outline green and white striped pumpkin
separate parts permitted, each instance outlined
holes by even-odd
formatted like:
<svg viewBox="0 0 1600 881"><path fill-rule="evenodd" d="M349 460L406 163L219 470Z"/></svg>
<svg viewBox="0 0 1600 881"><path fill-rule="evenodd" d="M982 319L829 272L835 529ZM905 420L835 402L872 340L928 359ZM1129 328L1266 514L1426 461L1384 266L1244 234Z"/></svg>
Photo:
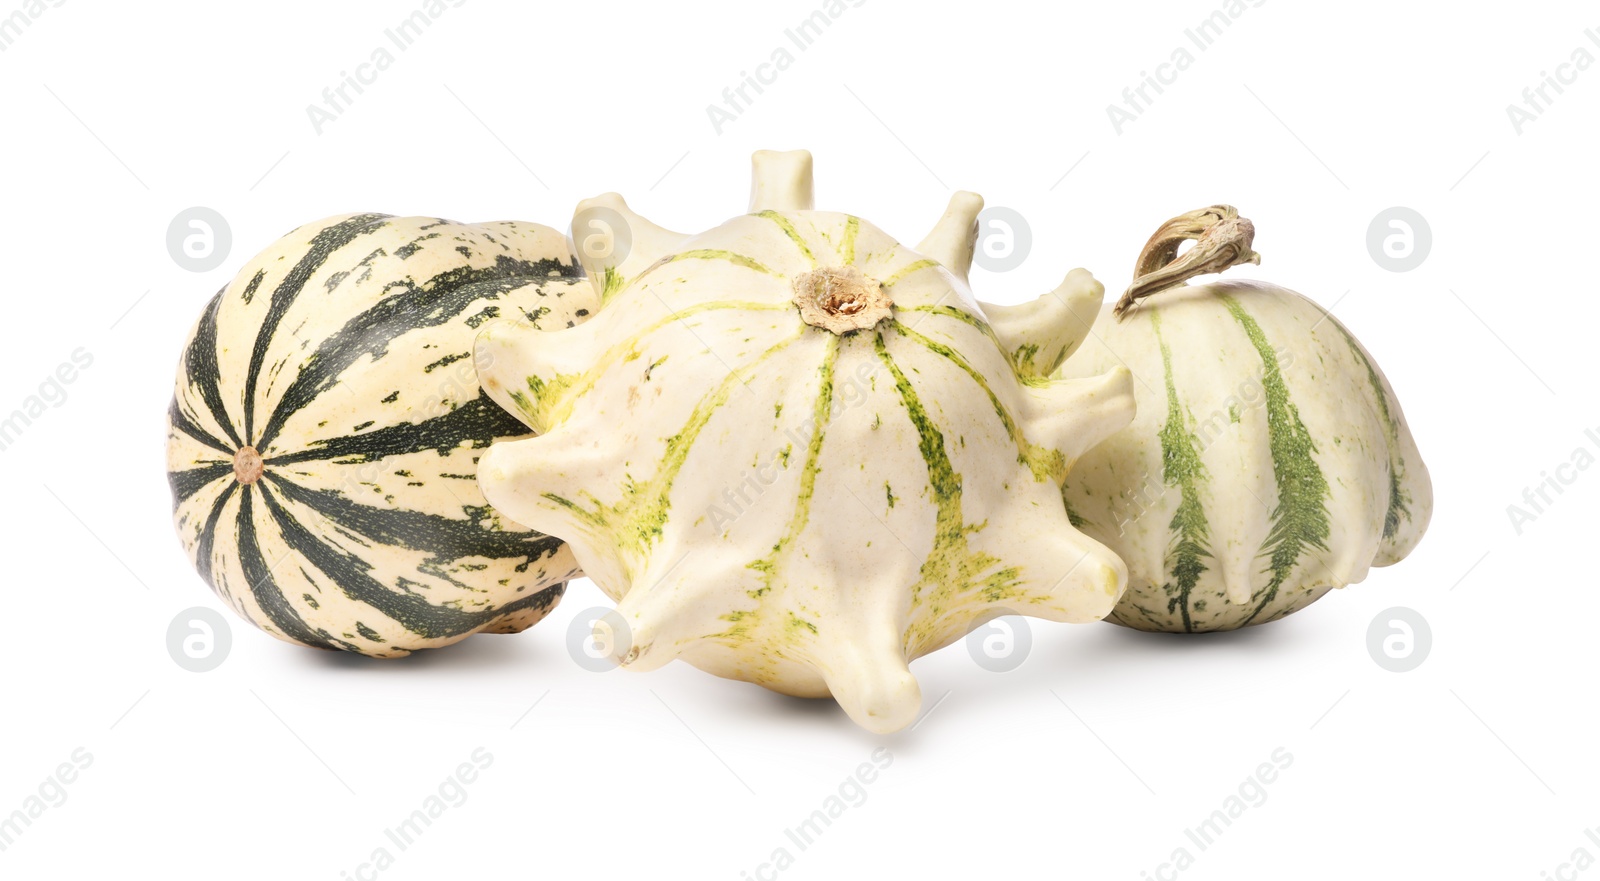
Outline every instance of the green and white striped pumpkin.
<svg viewBox="0 0 1600 881"><path fill-rule="evenodd" d="M619 604L615 620L601 619L596 633L630 669L652 669L677 658L721 676L750 681L790 695L834 697L856 722L875 731L895 731L914 719L921 697L908 660L947 645L989 617L1008 612L1079 623L1108 614L1124 585L1124 567L1110 551L1071 528L1059 496L1067 462L1132 418L1131 378L1120 367L1094 378L1054 381L1017 373L1013 352L1064 352L1074 344L1069 302L1093 309L1104 291L1085 271L1073 272L1055 295L988 317L965 283L981 200L964 192L915 252L854 215L811 211L811 157L800 151L757 154L752 212L692 238L667 232L632 214L615 195L580 206L580 217L601 205L627 225L630 254L610 253L616 230L578 248L588 274L612 294L594 320L573 329L541 333L506 322L485 328L479 349L486 390L541 432L532 439L495 443L483 460L479 480L492 504L523 523L567 538L584 571Z"/></svg>
<svg viewBox="0 0 1600 881"><path fill-rule="evenodd" d="M502 518L485 501L476 483L477 460L492 441L528 432L481 392L471 352L480 325L510 315L546 328L580 322L598 304L562 233L535 224L508 222L468 225L434 218L357 214L332 217L294 230L253 259L205 308L183 351L169 417L168 465L177 531L201 577L240 615L281 640L389 658L458 641L475 632L519 632L553 609L577 568L561 542Z"/></svg>
<svg viewBox="0 0 1600 881"><path fill-rule="evenodd" d="M1134 373L1138 412L1132 424L1081 457L1063 491L1075 524L1122 555L1130 572L1129 588L1109 620L1139 629L1180 632L1224 630L1275 620L1303 608L1334 588L1360 582L1370 568L1401 560L1420 540L1432 512L1431 482L1393 391L1369 353L1339 321L1311 300L1284 288L1258 282L1223 280L1201 286L1180 286L1187 277L1259 259L1250 249L1253 227L1226 205L1177 217L1150 240L1128 297L1099 313L1088 342L1060 369L1063 376L1091 376L1111 364L1126 364ZM1197 238L1195 248L1173 262L1179 241Z"/></svg>

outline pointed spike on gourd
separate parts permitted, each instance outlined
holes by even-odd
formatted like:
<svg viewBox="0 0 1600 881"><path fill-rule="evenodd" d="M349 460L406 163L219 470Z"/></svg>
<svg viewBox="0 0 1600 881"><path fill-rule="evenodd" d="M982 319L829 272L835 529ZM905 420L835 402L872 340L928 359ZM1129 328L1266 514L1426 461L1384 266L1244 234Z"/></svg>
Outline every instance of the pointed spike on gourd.
<svg viewBox="0 0 1600 881"><path fill-rule="evenodd" d="M826 669L818 668L832 696L849 717L859 725L876 734L891 734L914 722L922 704L920 686L911 672L899 641L891 636L880 639L868 638L830 641L826 658Z"/></svg>
<svg viewBox="0 0 1600 881"><path fill-rule="evenodd" d="M571 506L557 501L582 499L586 475L606 472L612 463L600 459L592 444L577 443L558 430L538 437L494 442L479 458L477 472L479 487L492 506L518 524L548 535L573 536L587 533L593 525Z"/></svg>
<svg viewBox="0 0 1600 881"><path fill-rule="evenodd" d="M1008 306L981 304L983 311L1021 376L1049 376L1079 347L1088 334L1103 302L1104 288L1086 269L1073 269L1055 290L1027 303Z"/></svg>
<svg viewBox="0 0 1600 881"><path fill-rule="evenodd" d="M1031 598L1027 614L1068 623L1085 623L1101 620L1111 613L1127 588L1128 572L1124 561L1103 544L1075 531L1058 530L1035 541L1033 548L1039 561L1039 583L1045 592Z"/></svg>
<svg viewBox="0 0 1600 881"><path fill-rule="evenodd" d="M1077 379L1056 379L1043 384L1023 386L1025 406L1024 435L1047 449L1060 451L1066 458L1068 467L1089 449L1131 423L1135 409L1132 374L1127 368L1118 366L1101 375Z"/></svg>
<svg viewBox="0 0 1600 881"><path fill-rule="evenodd" d="M1243 606L1250 603L1254 595L1253 583L1254 571L1254 560L1251 555L1241 552L1225 552L1217 555L1217 561L1226 599L1231 604Z"/></svg>
<svg viewBox="0 0 1600 881"><path fill-rule="evenodd" d="M664 256L672 253L691 236L663 228L634 212L618 193L609 192L580 202L575 210L570 230L573 251L603 302L624 282Z"/></svg>
<svg viewBox="0 0 1600 881"><path fill-rule="evenodd" d="M554 402L548 396L565 385L560 379L584 373L593 363L595 324L589 323L558 330L541 330L528 323L514 319L498 319L485 324L476 336L473 350L474 366L480 385L494 402L539 432L550 430L545 418L551 412Z"/></svg>
<svg viewBox="0 0 1600 881"><path fill-rule="evenodd" d="M916 251L937 261L954 274L965 280L968 276L978 235L977 218L985 203L980 195L966 191L958 191L952 196L942 217L917 247Z"/></svg>
<svg viewBox="0 0 1600 881"><path fill-rule="evenodd" d="M758 150L752 156L753 169L749 213L771 210L780 212L812 210L814 206L812 154L805 150L782 151Z"/></svg>
<svg viewBox="0 0 1600 881"><path fill-rule="evenodd" d="M1059 285L1048 296L1064 305L1069 316L1064 322L1062 342L1064 346L1061 358L1063 361L1079 348L1090 332L1104 301L1105 287L1087 269L1077 268L1070 271Z"/></svg>
<svg viewBox="0 0 1600 881"><path fill-rule="evenodd" d="M1410 431L1402 416L1397 423L1399 437L1392 442L1391 456L1398 454L1404 466L1399 483L1399 494L1406 504L1406 514L1400 515L1392 535L1382 540L1371 565L1380 567L1391 565L1405 558L1417 545L1427 530L1433 510L1433 494L1429 472L1422 460ZM1391 413L1400 413L1400 403L1387 388L1386 397Z"/></svg>
<svg viewBox="0 0 1600 881"><path fill-rule="evenodd" d="M1370 569L1372 554L1366 552L1353 544L1344 548L1342 553L1328 567L1328 577L1332 586L1339 588L1358 583L1365 579Z"/></svg>
<svg viewBox="0 0 1600 881"><path fill-rule="evenodd" d="M618 664L631 670L654 670L675 659L709 634L727 626L726 621L702 620L695 612L714 606L696 600L710 588L726 582L690 566L670 568L664 575L648 569L628 585L612 617L623 633L613 635L613 648Z"/></svg>

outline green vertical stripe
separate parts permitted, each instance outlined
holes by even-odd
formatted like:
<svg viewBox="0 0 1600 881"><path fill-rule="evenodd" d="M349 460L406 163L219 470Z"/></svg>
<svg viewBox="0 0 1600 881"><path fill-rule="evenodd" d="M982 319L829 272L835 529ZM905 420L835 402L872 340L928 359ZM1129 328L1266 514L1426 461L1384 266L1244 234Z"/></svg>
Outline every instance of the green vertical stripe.
<svg viewBox="0 0 1600 881"><path fill-rule="evenodd" d="M207 304L182 362L187 375L189 391L197 394L232 446L227 447L218 442L212 444L209 433L197 434L198 426L192 430L188 427L195 424L184 418L185 431L205 443L231 452L245 445L233 426L222 399L220 388L221 377L217 345L217 317L223 297L227 290L226 286ZM259 271L246 288L247 293L253 293L263 276Z"/></svg>
<svg viewBox="0 0 1600 881"><path fill-rule="evenodd" d="M775 223L794 244L811 265L815 266L817 261L812 252L788 217L776 211L768 210L757 213L760 217L770 220Z"/></svg>
<svg viewBox="0 0 1600 881"><path fill-rule="evenodd" d="M814 494L825 430L833 415L834 373L841 342L840 337L830 333L824 359L819 368L819 388L810 419L812 432L807 442L806 454L800 474L800 485L788 526L765 557L748 564L747 568L760 573L763 586L750 592L752 598L758 599L770 592L781 559L808 524ZM758 609L738 611L723 617L735 626L713 637L731 640L745 638L757 627ZM816 625L810 622L800 622L814 634L818 631ZM791 620L798 620L790 612Z"/></svg>
<svg viewBox="0 0 1600 881"><path fill-rule="evenodd" d="M983 375L952 347L931 339L894 320L890 325L899 333L956 365L984 391L1002 425L1018 449L1018 462L1029 468L1036 481L1055 480L1058 484L1065 476L1067 464L1061 452L1033 444L1026 439L1018 425Z"/></svg>
<svg viewBox="0 0 1600 881"><path fill-rule="evenodd" d="M257 534L253 500L258 495L270 504L269 496L258 486L244 486L236 523L238 559L247 589L252 593L258 606L278 632L290 639L308 646L329 649L336 647L321 628L314 629L303 620L272 577L273 566L282 559L269 563L264 557Z"/></svg>
<svg viewBox="0 0 1600 881"><path fill-rule="evenodd" d="M846 265L854 265L856 258L856 242L859 232L861 218L851 215L847 217L841 249L843 261Z"/></svg>
<svg viewBox="0 0 1600 881"><path fill-rule="evenodd" d="M1188 429L1184 412L1176 390L1170 349L1161 337L1159 311L1151 311L1150 316L1163 361L1167 402L1167 419L1159 434L1163 459L1163 483L1180 491L1180 503L1169 524L1170 537L1166 561L1173 579L1163 587L1168 599L1167 612L1180 611L1185 631L1193 632L1189 603L1190 596L1201 574L1208 569L1201 560L1212 556L1208 548L1209 527L1197 488L1208 477L1199 456L1198 439Z"/></svg>
<svg viewBox="0 0 1600 881"><path fill-rule="evenodd" d="M1326 506L1330 488L1315 458L1316 447L1288 393L1274 349L1256 321L1231 294L1220 297L1261 357L1271 459L1278 490L1277 504L1271 513L1272 525L1261 550L1269 557L1268 570L1273 576L1255 609L1245 623L1249 623L1269 605L1307 547L1326 551L1330 528L1330 516Z"/></svg>
<svg viewBox="0 0 1600 881"><path fill-rule="evenodd" d="M276 287L253 343L244 389L244 437L248 440L255 437L254 426L257 387L264 367L267 353L282 320L309 280L334 253L360 236L374 233L384 228L390 216L381 214L364 214L350 217L319 231L312 239L298 261L285 275Z"/></svg>
<svg viewBox="0 0 1600 881"><path fill-rule="evenodd" d="M933 545L919 572L919 581L913 590L912 604L922 612L907 633L904 643L912 653L931 644L943 618L951 612L962 592L977 589L983 602L996 605L1017 596L1023 575L1018 567L1000 567L1001 560L989 553L969 547L968 534L984 529L984 524L967 525L962 516L962 476L956 472L947 451L944 434L939 430L904 372L897 366L880 333L874 340L877 355L892 375L898 396L918 437L919 450L928 473L929 489L935 508Z"/></svg>

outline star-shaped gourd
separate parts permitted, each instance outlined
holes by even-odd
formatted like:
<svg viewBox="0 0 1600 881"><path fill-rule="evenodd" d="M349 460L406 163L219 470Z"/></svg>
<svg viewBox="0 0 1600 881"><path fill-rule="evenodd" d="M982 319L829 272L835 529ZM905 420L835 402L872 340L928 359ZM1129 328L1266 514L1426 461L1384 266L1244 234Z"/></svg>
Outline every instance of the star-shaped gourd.
<svg viewBox="0 0 1600 881"><path fill-rule="evenodd" d="M586 574L618 603L617 619L596 626L624 666L649 670L678 657L710 672L798 696L833 696L856 722L879 733L902 729L918 712L921 694L907 662L955 641L981 622L1008 612L1073 623L1099 620L1111 611L1127 580L1121 559L1071 527L1058 488L1076 456L1131 421L1131 379L1125 369L1075 381L1044 379L1083 338L1104 291L1083 269L1033 303L1012 307L979 305L966 285L981 198L959 192L932 233L913 251L856 216L812 210L810 155L757 152L751 211L697 236L670 233L636 215L613 193L580 205L579 218L609 217L626 231L586 223L578 251L607 299L594 320L552 333L507 321L484 327L477 345L478 369L489 394L541 433L535 438L494 444L479 464L480 484L491 503L518 522L566 539Z"/></svg>

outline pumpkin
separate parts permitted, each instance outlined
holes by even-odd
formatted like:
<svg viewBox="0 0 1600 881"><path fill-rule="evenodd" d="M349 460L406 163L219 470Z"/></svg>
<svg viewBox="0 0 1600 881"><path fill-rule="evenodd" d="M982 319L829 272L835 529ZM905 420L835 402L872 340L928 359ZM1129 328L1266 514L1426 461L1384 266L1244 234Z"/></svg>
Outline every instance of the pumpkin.
<svg viewBox="0 0 1600 881"><path fill-rule="evenodd" d="M1213 206L1169 220L1147 244L1126 295L1095 317L1089 341L1061 367L1060 376L1091 376L1112 364L1127 365L1137 378L1138 413L1132 423L1080 459L1063 494L1078 527L1113 548L1128 563L1130 587L1108 620L1143 630L1187 632L1231 629L1278 619L1407 555L1424 533L1433 508L1429 477L1393 389L1369 353L1338 319L1301 294L1262 282L1224 279L1196 287L1185 284L1189 277L1260 259L1252 249L1254 226L1229 206ZM1178 257L1179 246L1190 239L1195 246Z"/></svg>
<svg viewBox="0 0 1600 881"><path fill-rule="evenodd" d="M487 504L476 484L476 462L491 441L528 432L481 392L471 353L482 324L508 314L546 328L578 323L598 304L562 233L517 221L470 225L434 218L355 214L333 217L295 229L257 256L206 305L183 350L168 420L168 466L177 532L200 576L241 617L289 643L388 658L452 643L478 631L517 632L537 622L556 604L577 567L560 541L507 520Z"/></svg>
<svg viewBox="0 0 1600 881"><path fill-rule="evenodd" d="M751 212L694 237L668 233L634 214L614 194L580 205L579 216L602 205L627 223L629 253L588 242L577 249L588 275L609 297L594 319L571 329L540 331L509 321L486 325L477 351L487 392L540 432L535 438L496 442L480 463L479 480L490 503L518 521L567 540L583 570L619 607L596 624L596 636L627 669L651 669L680 658L704 670L800 697L833 696L854 721L875 732L895 731L913 720L921 700L908 660L947 645L995 614L1017 613L1070 622L1097 621L1112 609L1126 578L1118 558L1070 526L1059 493L1068 462L1131 419L1133 399L1126 370L1061 381L1018 372L1019 351L1061 353L1077 344L1068 303L1097 305L1104 288L1079 270L1039 304L1013 308L992 322L966 285L981 198L959 192L935 230L913 251L858 216L812 210L810 155L757 152Z"/></svg>

